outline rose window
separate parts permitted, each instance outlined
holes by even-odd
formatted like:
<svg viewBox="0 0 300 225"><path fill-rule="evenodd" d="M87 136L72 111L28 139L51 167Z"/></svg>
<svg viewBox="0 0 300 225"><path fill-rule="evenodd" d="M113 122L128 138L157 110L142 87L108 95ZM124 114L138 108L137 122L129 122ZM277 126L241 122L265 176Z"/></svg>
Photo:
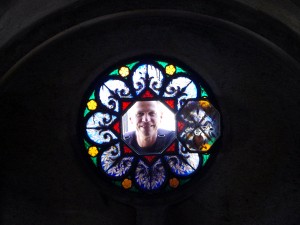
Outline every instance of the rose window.
<svg viewBox="0 0 300 225"><path fill-rule="evenodd" d="M138 192L168 191L175 189L189 181L193 175L199 172L210 158L213 145L220 136L220 114L212 103L205 89L203 81L199 81L199 77L174 64L163 61L147 60L122 65L101 77L91 89L88 99L84 100L83 118L81 126L84 146L88 155L98 171L100 176L104 176L114 184L123 189Z"/></svg>

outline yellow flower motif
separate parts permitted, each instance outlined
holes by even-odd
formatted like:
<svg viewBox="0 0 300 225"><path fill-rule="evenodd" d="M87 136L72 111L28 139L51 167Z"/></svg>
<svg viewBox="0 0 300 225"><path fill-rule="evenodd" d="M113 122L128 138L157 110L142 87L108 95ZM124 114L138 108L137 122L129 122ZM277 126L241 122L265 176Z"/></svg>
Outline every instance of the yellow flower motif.
<svg viewBox="0 0 300 225"><path fill-rule="evenodd" d="M169 183L170 187L175 188L177 188L179 185L179 180L176 178L171 178L169 181Z"/></svg>
<svg viewBox="0 0 300 225"><path fill-rule="evenodd" d="M129 75L129 68L125 66L121 67L119 70L119 74L123 77L125 77Z"/></svg>
<svg viewBox="0 0 300 225"><path fill-rule="evenodd" d="M128 189L132 187L132 181L131 180L126 178L126 179L123 180L122 184L123 188Z"/></svg>
<svg viewBox="0 0 300 225"><path fill-rule="evenodd" d="M201 107L204 109L206 109L210 107L210 103L208 101L204 100L200 100L199 102Z"/></svg>
<svg viewBox="0 0 300 225"><path fill-rule="evenodd" d="M91 110L95 110L97 107L97 102L94 100L90 100L87 104L88 109Z"/></svg>
<svg viewBox="0 0 300 225"><path fill-rule="evenodd" d="M88 154L92 156L93 157L94 157L98 154L98 150L97 147L93 146L91 146L90 148L89 146L88 153Z"/></svg>
<svg viewBox="0 0 300 225"><path fill-rule="evenodd" d="M205 152L209 150L211 146L210 144L206 143L201 146L201 151L204 151Z"/></svg>
<svg viewBox="0 0 300 225"><path fill-rule="evenodd" d="M176 69L174 65L168 65L166 68L166 73L169 75L173 75L175 73Z"/></svg>

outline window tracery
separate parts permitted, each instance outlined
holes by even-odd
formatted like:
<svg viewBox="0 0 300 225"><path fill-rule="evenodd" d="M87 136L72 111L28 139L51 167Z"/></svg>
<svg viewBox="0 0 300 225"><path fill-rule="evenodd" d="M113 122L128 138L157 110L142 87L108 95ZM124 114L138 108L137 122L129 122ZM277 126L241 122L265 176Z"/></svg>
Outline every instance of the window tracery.
<svg viewBox="0 0 300 225"><path fill-rule="evenodd" d="M185 183L198 171L205 165L210 156L210 148L220 136L220 114L212 104L202 82L200 82L193 76L185 70L178 66L164 61L150 60L145 61L141 60L120 66L107 75L105 80L98 83L91 91L90 97L85 102L82 124L83 142L88 155L101 174L105 174L116 185L127 190L141 192L167 191L177 188ZM171 140L166 124L163 128L158 126L157 118L151 122L151 118L147 118L143 121L135 122L136 129L142 123L140 130L132 131L129 138L136 138L143 131L150 134L154 131L157 138L155 142L160 151L141 153L123 136L129 129L125 129L130 121L130 111L138 101L149 105L154 101L159 101L163 106L165 112L169 111L174 117L173 121L167 123L173 123L174 136ZM168 141L158 142L160 137L162 141L168 137ZM152 144L148 149L155 148Z"/></svg>

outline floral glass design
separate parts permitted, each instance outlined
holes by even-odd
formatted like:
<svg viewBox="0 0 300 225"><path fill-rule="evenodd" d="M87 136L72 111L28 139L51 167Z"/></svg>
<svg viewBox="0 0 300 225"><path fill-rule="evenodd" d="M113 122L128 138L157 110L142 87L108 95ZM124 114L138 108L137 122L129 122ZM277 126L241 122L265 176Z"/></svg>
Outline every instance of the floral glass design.
<svg viewBox="0 0 300 225"><path fill-rule="evenodd" d="M92 89L83 109L82 129L84 148L101 176L105 176L114 184L124 189L136 192L154 192L174 190L189 181L191 177L203 168L211 155L211 147L220 136L220 114L212 104L202 82L199 82L199 78L176 65L164 61L152 60L142 60L122 65L106 74L105 79L100 79ZM166 143L161 151L154 153L139 154L124 138L121 128L125 126L124 117L137 101L158 101L174 115L174 128L172 140Z"/></svg>

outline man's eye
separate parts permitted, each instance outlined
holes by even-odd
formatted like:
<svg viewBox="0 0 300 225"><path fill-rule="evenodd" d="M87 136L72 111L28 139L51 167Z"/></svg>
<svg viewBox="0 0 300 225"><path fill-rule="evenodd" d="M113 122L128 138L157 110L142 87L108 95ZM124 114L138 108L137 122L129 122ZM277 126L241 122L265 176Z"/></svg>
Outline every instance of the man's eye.
<svg viewBox="0 0 300 225"><path fill-rule="evenodd" d="M143 113L137 113L136 116L138 117L142 117L143 115Z"/></svg>
<svg viewBox="0 0 300 225"><path fill-rule="evenodd" d="M155 116L157 114L154 112L150 112L149 115L151 116Z"/></svg>

